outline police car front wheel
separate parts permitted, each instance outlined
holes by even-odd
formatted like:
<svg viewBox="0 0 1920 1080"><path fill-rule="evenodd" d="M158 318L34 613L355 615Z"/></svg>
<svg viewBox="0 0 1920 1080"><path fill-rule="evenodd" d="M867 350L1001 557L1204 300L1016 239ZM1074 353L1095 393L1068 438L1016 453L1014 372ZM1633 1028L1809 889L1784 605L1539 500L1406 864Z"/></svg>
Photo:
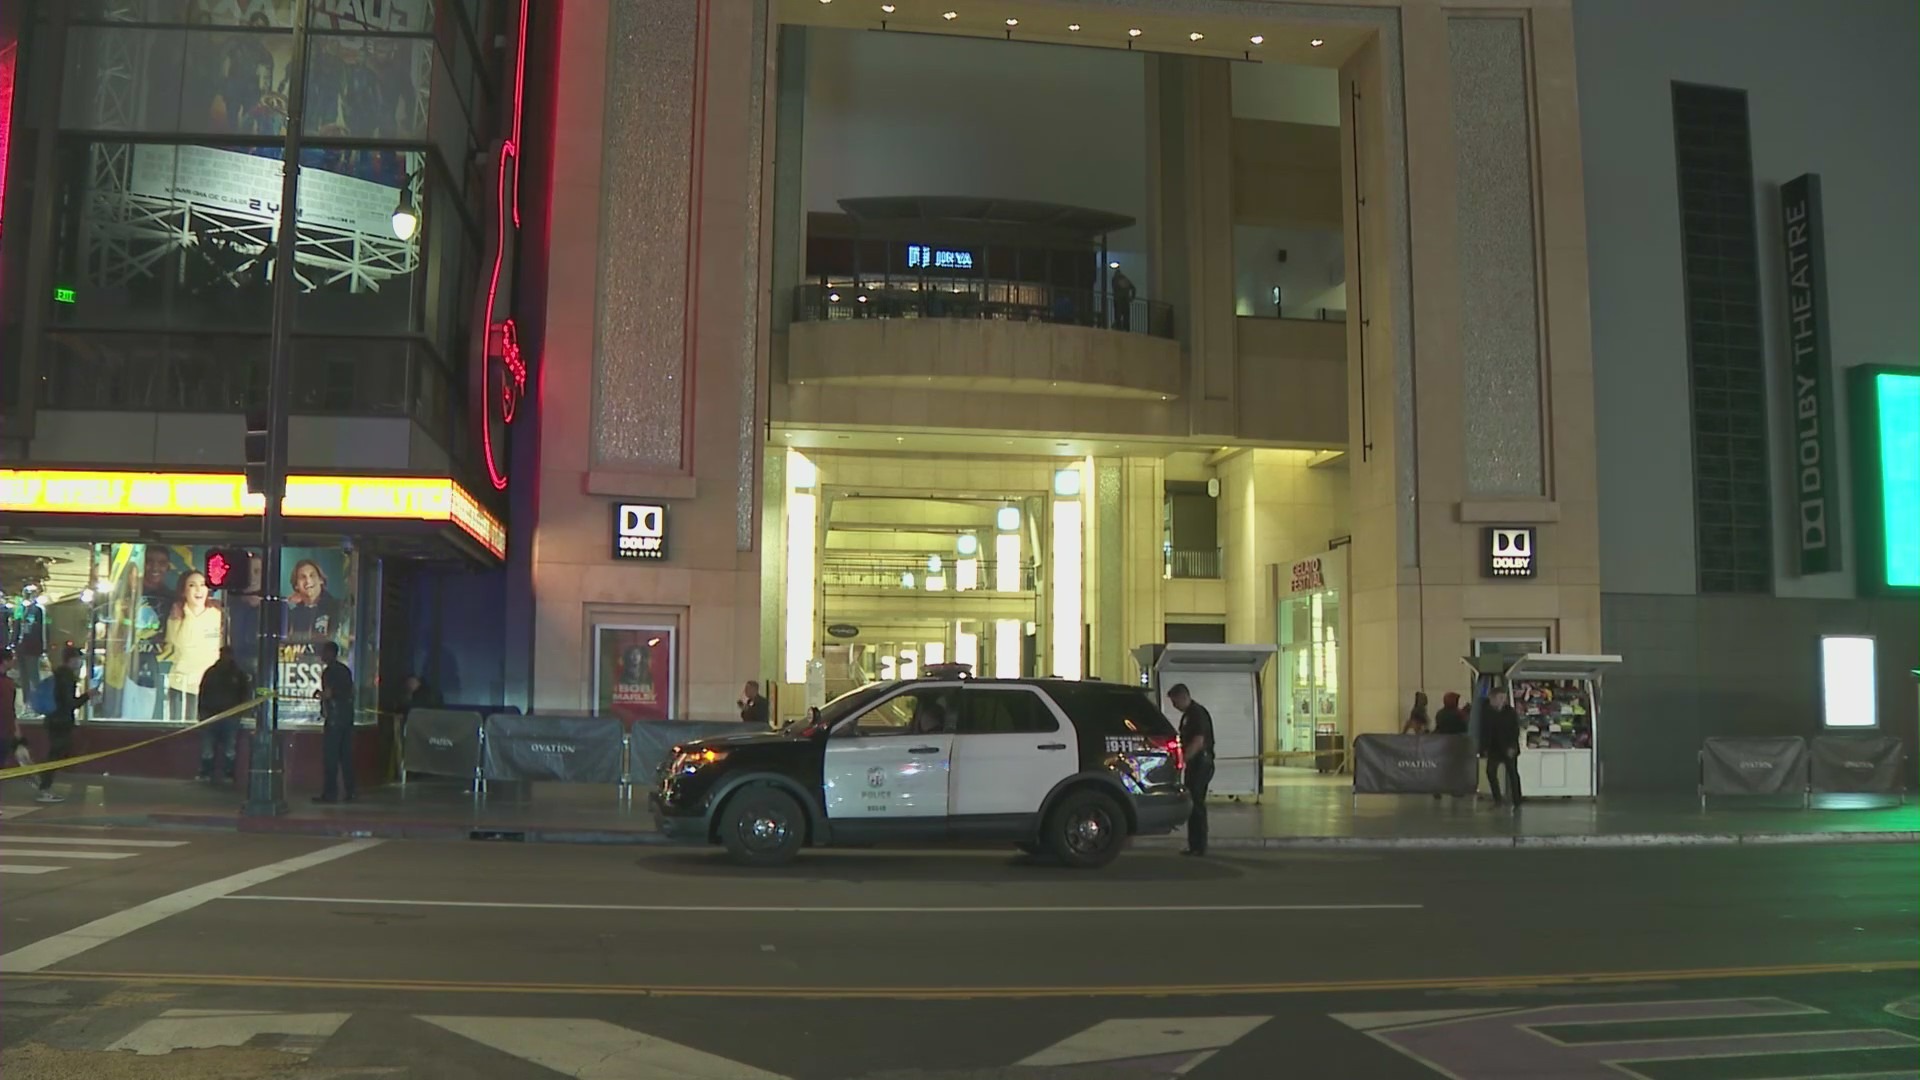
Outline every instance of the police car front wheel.
<svg viewBox="0 0 1920 1080"><path fill-rule="evenodd" d="M805 840L805 820L802 808L792 796L769 785L755 784L743 788L722 806L718 828L719 837L734 861L753 866L776 866L788 863L796 857Z"/></svg>
<svg viewBox="0 0 1920 1080"><path fill-rule="evenodd" d="M1113 861L1124 846L1127 828L1123 811L1112 798L1097 791L1081 790L1070 792L1058 802L1048 816L1042 839L1048 852L1065 865L1077 868L1098 868Z"/></svg>

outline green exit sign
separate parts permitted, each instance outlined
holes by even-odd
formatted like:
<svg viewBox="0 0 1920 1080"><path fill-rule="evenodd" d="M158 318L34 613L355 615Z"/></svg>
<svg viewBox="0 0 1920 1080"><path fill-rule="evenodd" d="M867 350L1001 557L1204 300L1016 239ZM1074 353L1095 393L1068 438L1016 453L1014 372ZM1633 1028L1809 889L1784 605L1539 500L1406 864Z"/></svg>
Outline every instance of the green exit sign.
<svg viewBox="0 0 1920 1080"><path fill-rule="evenodd" d="M72 304L77 302L77 292L71 287L55 287L53 295L55 303Z"/></svg>

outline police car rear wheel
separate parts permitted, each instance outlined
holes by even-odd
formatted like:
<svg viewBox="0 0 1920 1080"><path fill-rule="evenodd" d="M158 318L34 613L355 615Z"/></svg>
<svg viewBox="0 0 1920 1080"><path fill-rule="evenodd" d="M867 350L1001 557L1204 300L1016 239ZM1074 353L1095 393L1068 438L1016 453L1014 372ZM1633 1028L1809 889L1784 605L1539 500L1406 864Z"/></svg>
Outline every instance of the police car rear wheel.
<svg viewBox="0 0 1920 1080"><path fill-rule="evenodd" d="M803 844L805 823L801 807L791 796L770 786L752 785L739 792L724 805L718 830L721 840L734 861L753 866L778 866L793 861Z"/></svg>
<svg viewBox="0 0 1920 1080"><path fill-rule="evenodd" d="M1083 790L1070 793L1059 802L1049 816L1043 839L1048 852L1065 865L1077 868L1096 868L1108 864L1118 856L1125 841L1126 829L1124 816L1115 801L1100 792Z"/></svg>

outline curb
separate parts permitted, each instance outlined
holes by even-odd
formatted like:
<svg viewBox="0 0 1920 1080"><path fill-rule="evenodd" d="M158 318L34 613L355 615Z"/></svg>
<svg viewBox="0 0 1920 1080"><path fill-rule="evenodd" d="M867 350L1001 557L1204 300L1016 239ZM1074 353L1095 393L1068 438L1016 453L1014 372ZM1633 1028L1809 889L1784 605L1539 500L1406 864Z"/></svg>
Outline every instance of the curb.
<svg viewBox="0 0 1920 1080"><path fill-rule="evenodd" d="M1920 844L1920 830L1835 830L1818 832L1552 834L1492 836L1343 836L1213 837L1210 847L1220 851L1388 851L1597 849L1872 844ZM247 818L236 815L156 813L150 815L70 821L45 821L46 825L105 827L180 827L259 834L391 840L506 842L593 845L670 846L676 843L653 829L601 829L567 826L298 818ZM1175 850L1185 846L1184 837L1174 835L1138 838L1132 846L1144 850Z"/></svg>

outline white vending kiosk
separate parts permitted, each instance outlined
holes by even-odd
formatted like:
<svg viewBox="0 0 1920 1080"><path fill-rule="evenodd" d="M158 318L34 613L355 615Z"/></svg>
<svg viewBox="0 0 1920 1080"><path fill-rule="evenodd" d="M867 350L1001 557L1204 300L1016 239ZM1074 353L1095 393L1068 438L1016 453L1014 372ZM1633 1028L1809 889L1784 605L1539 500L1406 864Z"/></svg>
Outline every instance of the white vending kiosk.
<svg viewBox="0 0 1920 1080"><path fill-rule="evenodd" d="M1153 686L1162 711L1177 724L1180 716L1166 700L1166 690L1181 683L1187 686L1194 702L1206 707L1213 720L1216 741L1215 774L1209 790L1213 794L1233 796L1258 796L1262 790L1264 773L1261 759L1262 701L1260 678L1278 651L1278 645L1190 644L1166 644L1155 665Z"/></svg>
<svg viewBox="0 0 1920 1080"><path fill-rule="evenodd" d="M1597 747L1600 730L1598 687L1605 671L1621 663L1621 656L1530 653L1512 662L1505 670L1505 683L1520 722L1522 749L1517 762L1524 797L1594 797L1599 786Z"/></svg>

